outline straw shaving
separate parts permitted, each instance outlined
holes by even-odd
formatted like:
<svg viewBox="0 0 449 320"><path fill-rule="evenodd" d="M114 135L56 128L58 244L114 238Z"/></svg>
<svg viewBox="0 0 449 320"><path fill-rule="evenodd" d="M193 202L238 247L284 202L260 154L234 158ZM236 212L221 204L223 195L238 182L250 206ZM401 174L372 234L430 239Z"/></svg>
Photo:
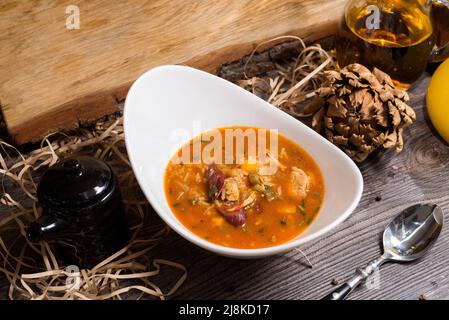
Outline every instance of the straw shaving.
<svg viewBox="0 0 449 320"><path fill-rule="evenodd" d="M0 172L2 176L0 206L8 209L9 215L0 220L0 227L4 231L18 230L18 235L13 239L0 238L0 256L3 261L0 268L9 283L8 298L13 299L55 299L120 299L133 292L138 294L132 298L139 299L147 296L164 299L176 292L186 279L188 270L181 264L163 259L149 259L148 254L170 231L166 225L155 231L144 221L150 206L141 193L131 168L125 149L122 117L118 115L97 121L93 128L80 128L72 134L58 133L45 137L39 148L23 154L12 145L0 139ZM37 177L46 169L52 166L62 158L80 154L89 154L106 161L118 172L119 183L123 194L125 209L129 221L134 221L130 228L132 235L129 245L103 261L90 270L69 270L59 264L50 245L44 242L38 245L30 243L26 237L26 225L42 215L36 196ZM256 47L250 56L239 62L243 74L227 73L225 65L219 73L222 77L234 80L242 87L267 100L277 107L296 117L309 117L302 108L321 84L324 70L335 68L332 56L318 44L307 47L299 37L284 36L262 43ZM161 273L161 267L179 269L183 275L174 279L172 288L164 293L151 279ZM259 47L285 40L295 40L272 47L266 53L258 53ZM303 252L298 249L299 253L312 265ZM250 66L257 76L247 72ZM19 194L7 192L13 190L21 190ZM298 53L294 58L292 52Z"/></svg>
<svg viewBox="0 0 449 320"><path fill-rule="evenodd" d="M283 36L258 44L249 57L243 59L244 63L232 63L219 69L219 75L233 82L293 116L298 118L307 123L312 114L304 111L306 106L316 94L316 90L320 87L324 80L325 70L335 70L336 67L332 53L325 50L318 44L307 46L301 38L293 36ZM281 40L291 40L276 45L267 52L258 52L259 48L271 43L279 42Z"/></svg>
<svg viewBox="0 0 449 320"><path fill-rule="evenodd" d="M0 140L0 172L3 176L0 202L3 208L9 209L9 215L0 220L0 228L11 227L7 230L18 229L19 233L15 239L10 242L0 236L0 254L2 261L0 269L10 284L8 294L9 299L120 299L126 294L137 292L136 298L150 296L162 299L173 294L180 287L187 277L187 270L182 264L162 259L149 259L148 254L170 231L164 224L158 231L147 225L145 217L150 206L140 192L133 174L125 150L122 117L113 120L99 121L92 130L81 129L75 135L59 134L45 137L40 147L24 155L12 145ZM36 199L36 177L47 168L55 164L59 159L79 154L90 154L111 164L118 173L119 183L123 194L126 214L131 224L130 229L132 233L130 244L89 270L72 270L68 267L59 265L50 245L44 242L38 245L30 243L26 237L26 225L42 214ZM161 273L161 268L167 269L172 268L181 270L182 276L173 279L173 287L164 293L151 279ZM18 194L12 194L7 191L13 189L22 191ZM173 277L178 277L176 272Z"/></svg>

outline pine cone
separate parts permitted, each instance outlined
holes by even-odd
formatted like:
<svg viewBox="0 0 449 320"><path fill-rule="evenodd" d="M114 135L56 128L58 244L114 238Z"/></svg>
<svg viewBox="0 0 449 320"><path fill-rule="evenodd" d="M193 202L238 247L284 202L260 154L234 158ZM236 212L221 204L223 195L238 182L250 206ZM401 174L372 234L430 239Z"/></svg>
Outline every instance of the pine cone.
<svg viewBox="0 0 449 320"><path fill-rule="evenodd" d="M312 127L344 151L354 160L360 162L366 159L369 154L380 148L393 148L399 153L403 148L403 129L413 123L416 118L414 110L407 104L409 98L406 92L395 88L391 78L385 73L375 68L372 72L360 64L351 64L339 71L325 71L325 83L316 93L315 99L306 107L305 112L313 114Z"/></svg>

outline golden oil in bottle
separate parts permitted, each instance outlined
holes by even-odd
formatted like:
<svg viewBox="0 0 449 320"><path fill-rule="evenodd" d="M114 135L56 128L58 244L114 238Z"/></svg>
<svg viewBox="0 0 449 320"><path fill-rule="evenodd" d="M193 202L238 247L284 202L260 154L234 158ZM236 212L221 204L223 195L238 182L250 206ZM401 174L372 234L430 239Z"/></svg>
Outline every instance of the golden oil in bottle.
<svg viewBox="0 0 449 320"><path fill-rule="evenodd" d="M449 56L449 8L445 4L435 1L432 4L431 14L434 33L435 39L435 46L439 49L432 55L431 62L440 62L444 60Z"/></svg>
<svg viewBox="0 0 449 320"><path fill-rule="evenodd" d="M414 7L407 6L407 1L393 0L384 2L382 6L374 6L364 7L354 7L347 11L340 24L336 42L338 63L341 68L355 62L360 63L371 69L375 67L389 74L398 88L407 89L421 74L424 70L433 47L432 27L429 14ZM376 14L377 9L377 20L372 17ZM375 9L369 11L370 7Z"/></svg>

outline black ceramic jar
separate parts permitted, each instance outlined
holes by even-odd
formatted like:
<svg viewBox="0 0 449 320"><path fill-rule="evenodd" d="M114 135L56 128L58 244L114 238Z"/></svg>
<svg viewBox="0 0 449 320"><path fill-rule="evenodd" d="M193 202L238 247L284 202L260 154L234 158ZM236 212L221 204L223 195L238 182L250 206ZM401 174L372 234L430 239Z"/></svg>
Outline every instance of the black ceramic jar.
<svg viewBox="0 0 449 320"><path fill-rule="evenodd" d="M53 242L58 257L66 263L76 265L83 268L91 268L109 256L127 245L129 238L129 233L124 213L122 197L113 170L105 163L92 157L82 156L74 158L69 158L52 167L45 172L37 188L37 196L43 211L42 216L27 227L29 241L36 242L43 240Z"/></svg>

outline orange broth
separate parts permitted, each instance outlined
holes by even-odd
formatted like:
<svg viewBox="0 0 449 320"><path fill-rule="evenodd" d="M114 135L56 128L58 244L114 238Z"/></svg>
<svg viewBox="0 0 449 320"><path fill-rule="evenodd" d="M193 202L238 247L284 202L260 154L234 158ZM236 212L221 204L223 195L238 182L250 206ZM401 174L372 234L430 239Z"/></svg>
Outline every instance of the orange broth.
<svg viewBox="0 0 449 320"><path fill-rule="evenodd" d="M208 170L213 170L205 163L169 162L165 174L165 193L169 206L179 221L192 232L202 238L219 245L236 248L262 248L282 244L298 236L313 222L321 207L324 195L324 181L319 167L307 152L295 143L280 134L276 134L278 138L278 170L273 174L264 176L262 166L256 160L248 161L248 145L245 141L244 163L223 164L217 163L214 170L219 170L224 179L224 186L219 190L208 183ZM177 152L179 157L184 149L192 150L195 144L201 145L201 151L208 144L201 136L193 139ZM240 218L237 224L229 223L228 216L238 214L244 215L244 224ZM225 129L258 129L246 127L229 127L216 129L224 140ZM223 142L222 155L225 156L225 146ZM234 153L236 145L234 136ZM266 143L269 147L269 136ZM250 205L242 207L246 202ZM218 194L218 199L212 198Z"/></svg>

